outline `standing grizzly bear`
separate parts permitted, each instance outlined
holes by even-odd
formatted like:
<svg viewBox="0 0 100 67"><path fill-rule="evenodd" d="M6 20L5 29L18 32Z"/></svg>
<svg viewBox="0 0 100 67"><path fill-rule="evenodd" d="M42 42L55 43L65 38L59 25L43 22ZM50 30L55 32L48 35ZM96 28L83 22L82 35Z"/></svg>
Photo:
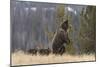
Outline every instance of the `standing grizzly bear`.
<svg viewBox="0 0 100 67"><path fill-rule="evenodd" d="M68 32L67 34L68 26L68 20L67 20L63 22L60 27L56 32L52 41L52 50L54 54L58 54L62 55L65 51L65 48L64 43L68 44L70 41L68 37Z"/></svg>

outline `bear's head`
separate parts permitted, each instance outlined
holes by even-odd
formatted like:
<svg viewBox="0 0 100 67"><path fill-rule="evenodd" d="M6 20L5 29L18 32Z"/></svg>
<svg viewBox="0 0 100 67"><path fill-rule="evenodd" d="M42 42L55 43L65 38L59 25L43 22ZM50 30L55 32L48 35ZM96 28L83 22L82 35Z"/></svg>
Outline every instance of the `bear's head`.
<svg viewBox="0 0 100 67"><path fill-rule="evenodd" d="M68 20L66 20L61 24L61 28L65 31L67 31L68 27Z"/></svg>

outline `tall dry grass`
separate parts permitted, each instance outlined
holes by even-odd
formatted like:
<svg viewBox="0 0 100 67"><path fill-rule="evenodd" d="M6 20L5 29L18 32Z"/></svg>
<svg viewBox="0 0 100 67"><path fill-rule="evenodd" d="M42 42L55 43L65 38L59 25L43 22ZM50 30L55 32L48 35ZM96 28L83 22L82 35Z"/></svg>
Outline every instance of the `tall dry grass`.
<svg viewBox="0 0 100 67"><path fill-rule="evenodd" d="M86 55L87 54L81 55L71 55L65 54L61 56L59 55L50 54L47 56L44 55L44 56L39 55L39 54L35 56L33 54L33 56L29 54L26 54L21 51L19 51L14 53L13 52L11 59L12 59L11 62L12 60L12 65L23 65L36 64L40 64L53 63L57 63L70 62L74 62L87 61L95 61L95 55L94 54Z"/></svg>

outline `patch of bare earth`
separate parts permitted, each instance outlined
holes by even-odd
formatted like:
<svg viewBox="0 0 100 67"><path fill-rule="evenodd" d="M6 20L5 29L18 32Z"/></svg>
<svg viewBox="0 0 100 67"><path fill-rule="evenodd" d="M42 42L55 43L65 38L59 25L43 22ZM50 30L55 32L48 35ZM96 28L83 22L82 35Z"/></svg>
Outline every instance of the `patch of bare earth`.
<svg viewBox="0 0 100 67"><path fill-rule="evenodd" d="M39 55L39 54L35 56L36 55L31 56L33 55L22 53L24 52L18 51L20 52L13 53L11 59L12 59L11 62L12 60L12 65L23 65L36 64L40 64L53 63L57 63L70 62L74 62L87 61L95 61L95 55L94 54L86 55L87 54L81 55L71 55L65 54L61 56L59 55L50 54L47 56L43 55L45 56Z"/></svg>

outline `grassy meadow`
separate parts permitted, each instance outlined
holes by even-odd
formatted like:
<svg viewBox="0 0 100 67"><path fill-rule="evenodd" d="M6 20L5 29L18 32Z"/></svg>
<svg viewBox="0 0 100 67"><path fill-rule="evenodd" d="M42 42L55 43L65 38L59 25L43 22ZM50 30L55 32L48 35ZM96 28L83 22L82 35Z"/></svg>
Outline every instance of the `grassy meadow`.
<svg viewBox="0 0 100 67"><path fill-rule="evenodd" d="M12 53L12 58L11 56L12 61L11 59L12 63L12 67L14 65L23 65L36 64L44 64L53 63L57 63L70 62L74 62L87 61L95 61L95 54L89 54L77 55L63 54L62 56L58 55L56 55L52 54L52 53L47 56L45 55L38 55L40 54L35 55L27 54L21 51L17 51L19 52Z"/></svg>

